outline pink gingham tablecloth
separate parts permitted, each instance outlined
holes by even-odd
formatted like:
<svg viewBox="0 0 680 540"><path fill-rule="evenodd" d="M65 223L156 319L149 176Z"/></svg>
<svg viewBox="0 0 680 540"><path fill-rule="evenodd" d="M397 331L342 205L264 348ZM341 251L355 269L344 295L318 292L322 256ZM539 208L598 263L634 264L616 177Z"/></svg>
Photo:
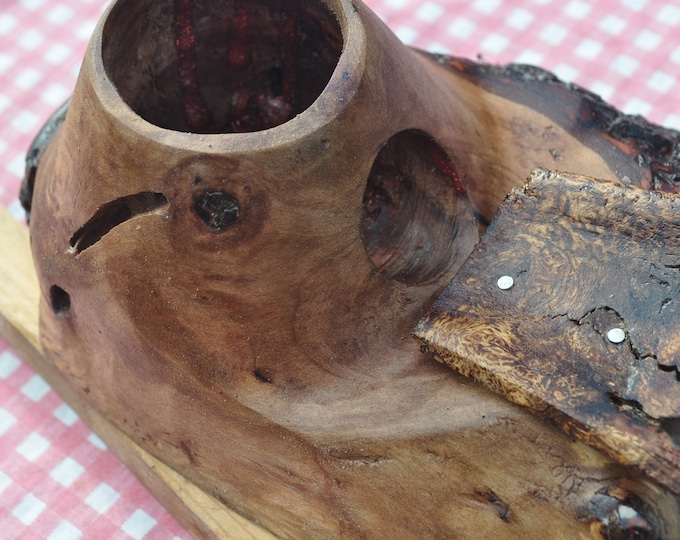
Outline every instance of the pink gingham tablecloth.
<svg viewBox="0 0 680 540"><path fill-rule="evenodd" d="M596 92L626 112L645 115L652 121L680 129L680 0L369 0L369 4L405 43L431 51L469 57L479 56L492 63L518 62L536 64L555 72L558 76ZM189 535L147 492L49 386L0 339L0 539L187 539ZM104 0L0 0L0 200L20 221L24 216L16 197L24 168L24 155L34 135L46 119L72 92L84 49L105 4Z"/></svg>

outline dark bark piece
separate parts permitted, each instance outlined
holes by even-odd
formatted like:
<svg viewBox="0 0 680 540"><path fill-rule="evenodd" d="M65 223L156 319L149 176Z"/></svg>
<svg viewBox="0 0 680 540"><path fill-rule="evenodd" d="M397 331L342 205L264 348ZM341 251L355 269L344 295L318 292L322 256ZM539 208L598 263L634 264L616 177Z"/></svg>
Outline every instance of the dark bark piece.
<svg viewBox="0 0 680 540"><path fill-rule="evenodd" d="M26 155L26 160L25 173L20 187L19 200L26 213L27 222L30 217L35 180L39 163L45 150L64 121L70 102L70 97L65 103L54 112L33 140Z"/></svg>
<svg viewBox="0 0 680 540"><path fill-rule="evenodd" d="M566 432L628 465L633 466L673 492L680 493L680 439L675 428L680 417L680 197L582 177L539 170L524 187L509 195L478 247L414 332L424 349L446 364L561 426ZM513 287L503 290L496 283L503 275L514 277Z"/></svg>

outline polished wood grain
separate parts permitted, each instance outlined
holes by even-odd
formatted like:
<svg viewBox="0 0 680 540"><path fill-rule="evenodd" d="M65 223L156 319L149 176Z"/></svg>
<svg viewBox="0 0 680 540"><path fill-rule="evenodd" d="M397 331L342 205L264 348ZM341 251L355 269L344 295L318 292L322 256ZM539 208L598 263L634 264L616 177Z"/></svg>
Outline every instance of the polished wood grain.
<svg viewBox="0 0 680 540"><path fill-rule="evenodd" d="M47 381L50 386L58 393L90 428L105 442L108 447L195 538L247 540L265 540L275 538L272 534L244 518L200 489L194 484L140 447L95 410L43 354L38 329L38 310L39 286L31 255L27 228L13 218L5 208L0 206L0 313L0 333L28 364Z"/></svg>

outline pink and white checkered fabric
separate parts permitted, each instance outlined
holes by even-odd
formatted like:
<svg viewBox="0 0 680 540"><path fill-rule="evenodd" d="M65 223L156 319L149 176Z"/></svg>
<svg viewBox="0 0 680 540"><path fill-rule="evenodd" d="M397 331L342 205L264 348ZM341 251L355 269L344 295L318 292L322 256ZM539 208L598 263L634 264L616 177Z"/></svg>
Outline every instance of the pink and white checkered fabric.
<svg viewBox="0 0 680 540"><path fill-rule="evenodd" d="M468 57L480 56L493 63L519 62L537 64L556 73L562 78L595 91L626 112L642 114L658 123L680 129L680 6L679 0L371 0L367 2L404 42L420 48ZM0 540L19 539L135 538L162 539L190 537L116 459L61 399L0 340ZM104 0L0 0L0 201L20 220L24 215L16 198L24 167L24 155L34 135L53 110L71 94L87 40L104 7Z"/></svg>

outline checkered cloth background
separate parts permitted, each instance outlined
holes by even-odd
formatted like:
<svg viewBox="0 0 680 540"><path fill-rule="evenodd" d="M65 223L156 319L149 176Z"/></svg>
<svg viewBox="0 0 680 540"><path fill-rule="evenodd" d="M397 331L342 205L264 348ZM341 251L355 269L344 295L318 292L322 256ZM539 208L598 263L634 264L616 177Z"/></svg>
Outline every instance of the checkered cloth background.
<svg viewBox="0 0 680 540"><path fill-rule="evenodd" d="M641 114L668 127L680 127L680 0L371 0L367 2L406 44L433 51L483 59L495 63L518 62L536 64L555 72L560 77L595 91L627 113ZM0 540L19 539L133 538L164 539L190 537L117 460L65 403L0 340ZM51 112L71 94L89 36L104 7L105 0L0 0L0 200L19 221L24 217L16 196L24 168L24 156L32 138Z"/></svg>

